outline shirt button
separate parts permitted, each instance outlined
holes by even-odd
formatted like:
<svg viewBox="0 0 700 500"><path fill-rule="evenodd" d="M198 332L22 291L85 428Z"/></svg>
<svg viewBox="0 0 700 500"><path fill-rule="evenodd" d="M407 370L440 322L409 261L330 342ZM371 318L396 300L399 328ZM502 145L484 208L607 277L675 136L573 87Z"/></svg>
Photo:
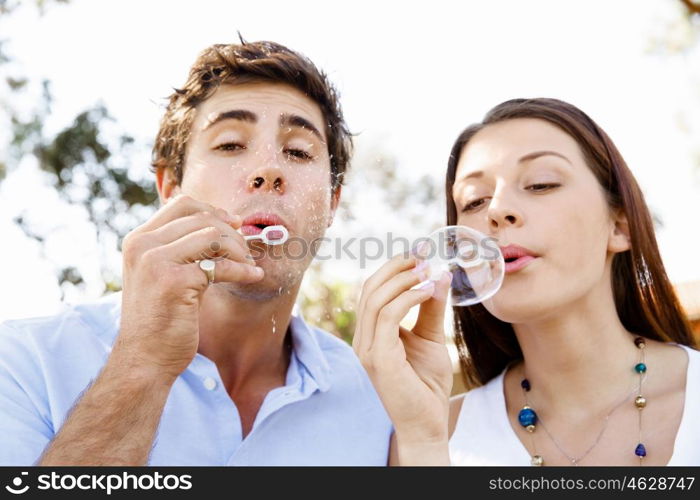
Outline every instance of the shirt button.
<svg viewBox="0 0 700 500"><path fill-rule="evenodd" d="M210 377L206 377L203 381L203 384L206 389L210 391L214 390L217 386L217 382L214 378Z"/></svg>

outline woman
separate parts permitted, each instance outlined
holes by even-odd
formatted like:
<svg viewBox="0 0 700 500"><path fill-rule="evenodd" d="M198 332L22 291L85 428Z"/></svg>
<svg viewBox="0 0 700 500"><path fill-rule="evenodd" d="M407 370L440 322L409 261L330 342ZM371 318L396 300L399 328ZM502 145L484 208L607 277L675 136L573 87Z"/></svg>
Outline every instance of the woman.
<svg viewBox="0 0 700 500"><path fill-rule="evenodd" d="M458 137L449 159L446 183L447 223L468 226L497 239L508 263L503 285L497 294L480 305L454 308L456 340L468 392L449 400L453 378L442 327L449 274L420 290L411 289L427 277L413 256L398 256L387 263L365 283L358 311L358 325L353 345L371 377L395 426L390 464L571 465L700 465L700 449L693 424L700 416L700 353L667 277L656 244L651 218L639 187L612 141L586 114L569 104L553 99L516 99L500 104ZM399 327L399 321L416 304L421 304L418 321L411 331Z"/></svg>

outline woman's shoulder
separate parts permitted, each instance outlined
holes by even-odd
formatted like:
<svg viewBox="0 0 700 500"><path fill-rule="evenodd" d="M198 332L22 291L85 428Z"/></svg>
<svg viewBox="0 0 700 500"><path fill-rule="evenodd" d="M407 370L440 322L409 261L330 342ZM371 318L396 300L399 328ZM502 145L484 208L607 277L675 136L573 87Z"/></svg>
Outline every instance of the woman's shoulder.
<svg viewBox="0 0 700 500"><path fill-rule="evenodd" d="M463 393L455 395L450 398L449 405L448 436L452 436L459 420L459 418L465 406L471 407L472 401L487 399L493 399L503 395L502 389L503 385L503 372L492 379L484 385L475 388Z"/></svg>
<svg viewBox="0 0 700 500"><path fill-rule="evenodd" d="M700 350L683 344L674 344L678 347L682 348L687 354L687 365L684 361L679 363L685 366L686 379L688 384L700 382Z"/></svg>
<svg viewBox="0 0 700 500"><path fill-rule="evenodd" d="M700 359L700 352L697 348L688 346L683 344L675 344L682 348L687 352L689 357L694 361Z"/></svg>
<svg viewBox="0 0 700 500"><path fill-rule="evenodd" d="M688 345L672 342L651 341L647 343L651 350L647 354L647 358L651 355L651 362L657 363L660 369L666 376L666 380L677 380L681 386L685 386L685 381L690 378L695 377L698 370L700 370L700 351Z"/></svg>

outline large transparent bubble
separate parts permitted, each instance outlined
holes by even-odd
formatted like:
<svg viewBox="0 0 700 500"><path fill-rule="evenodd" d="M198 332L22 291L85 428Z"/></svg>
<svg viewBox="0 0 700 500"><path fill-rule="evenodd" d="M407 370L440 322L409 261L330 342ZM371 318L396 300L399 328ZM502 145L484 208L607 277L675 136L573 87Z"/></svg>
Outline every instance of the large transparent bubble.
<svg viewBox="0 0 700 500"><path fill-rule="evenodd" d="M450 291L450 303L454 306L469 306L486 300L493 296L500 288L504 278L505 262L495 239L466 226L446 226L435 231L417 245L415 251L418 259L427 263L429 271L429 280L438 280L443 271L450 271L453 275Z"/></svg>

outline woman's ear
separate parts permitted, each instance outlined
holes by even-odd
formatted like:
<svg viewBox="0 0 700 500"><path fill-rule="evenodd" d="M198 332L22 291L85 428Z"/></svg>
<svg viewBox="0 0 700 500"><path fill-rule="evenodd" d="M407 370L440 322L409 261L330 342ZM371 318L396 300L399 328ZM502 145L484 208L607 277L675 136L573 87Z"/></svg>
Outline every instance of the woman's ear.
<svg viewBox="0 0 700 500"><path fill-rule="evenodd" d="M608 250L613 253L618 253L626 251L630 249L629 223L626 216L622 210L614 210L611 229L608 244Z"/></svg>
<svg viewBox="0 0 700 500"><path fill-rule="evenodd" d="M156 173L157 188L160 200L161 206L165 204L172 197L179 193L180 187L178 184L172 168L159 168Z"/></svg>

